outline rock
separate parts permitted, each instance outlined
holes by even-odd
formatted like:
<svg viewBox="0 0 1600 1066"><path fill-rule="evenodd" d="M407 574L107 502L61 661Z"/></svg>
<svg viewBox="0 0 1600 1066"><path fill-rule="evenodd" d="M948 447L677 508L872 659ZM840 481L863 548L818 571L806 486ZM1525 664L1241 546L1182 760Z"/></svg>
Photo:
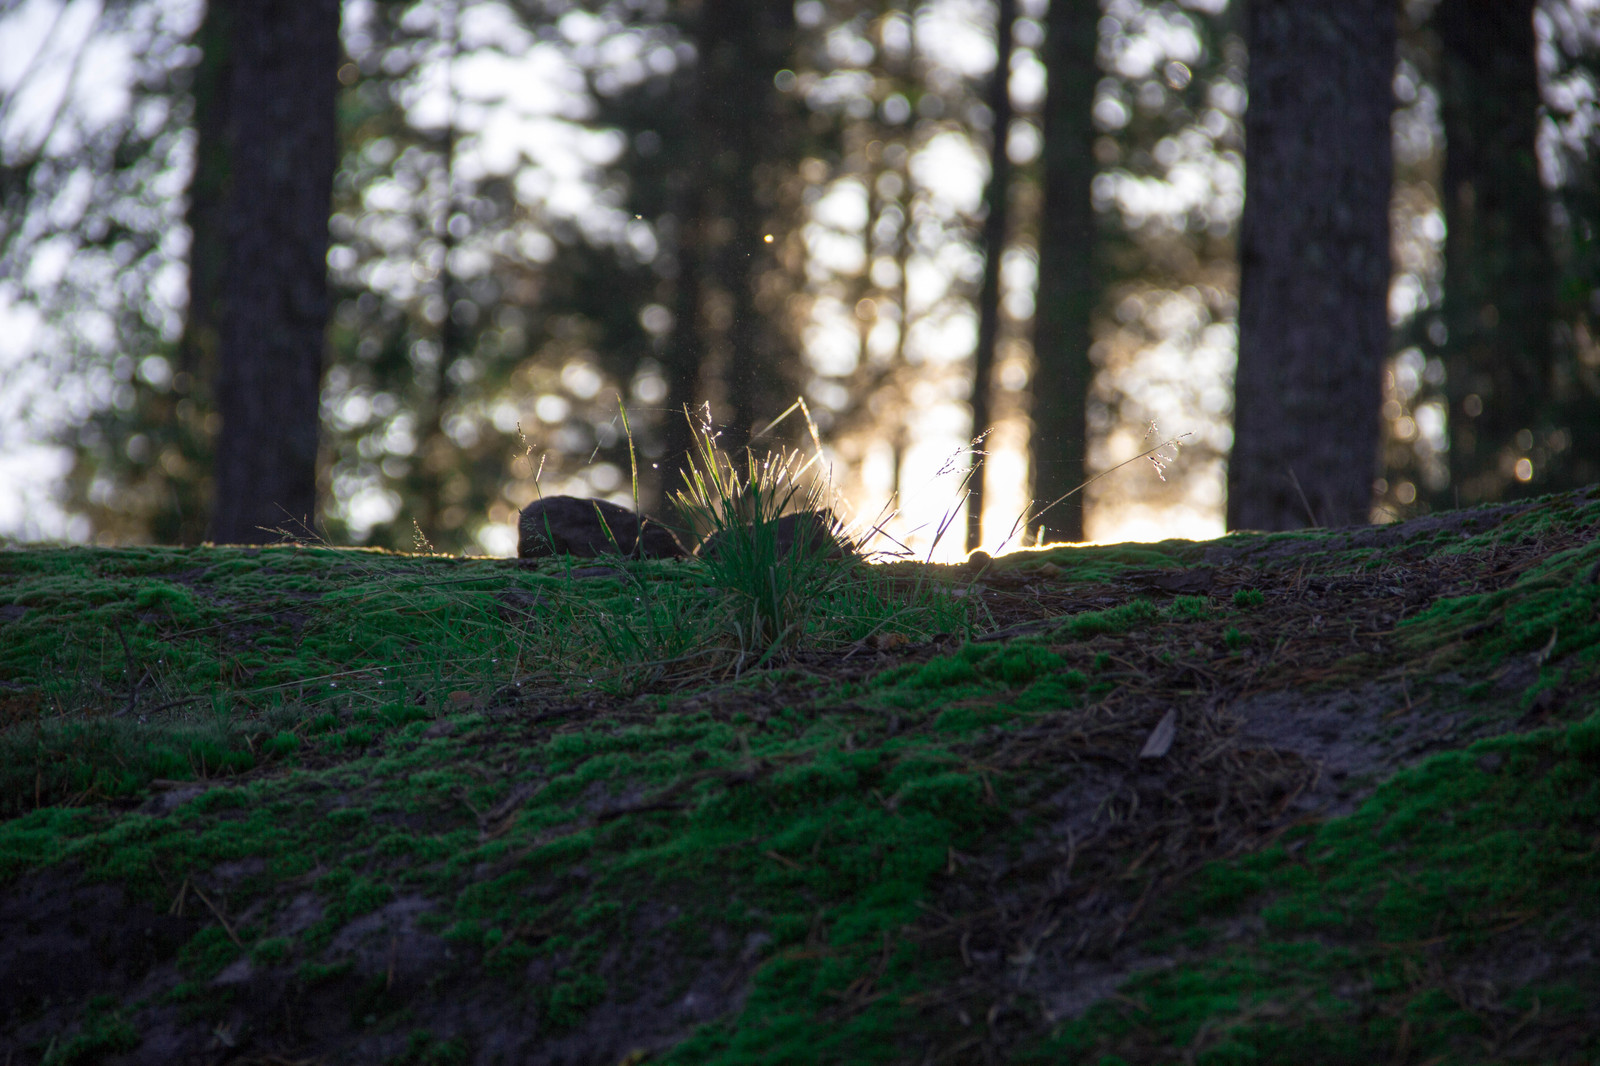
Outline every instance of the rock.
<svg viewBox="0 0 1600 1066"><path fill-rule="evenodd" d="M658 558L684 558L687 554L671 531L646 515L641 522L633 511L603 500L550 495L536 500L522 510L519 521L518 558L533 558L564 554L581 557L622 554Z"/></svg>
<svg viewBox="0 0 1600 1066"><path fill-rule="evenodd" d="M809 544L826 545L825 554L830 558L840 558L847 554L853 554L853 548L835 532L842 526L831 511L806 511L780 516L775 523L776 546L778 558L784 558L793 552L798 538ZM696 553L702 559L716 557L728 535L726 531L718 530L710 535L700 546Z"/></svg>

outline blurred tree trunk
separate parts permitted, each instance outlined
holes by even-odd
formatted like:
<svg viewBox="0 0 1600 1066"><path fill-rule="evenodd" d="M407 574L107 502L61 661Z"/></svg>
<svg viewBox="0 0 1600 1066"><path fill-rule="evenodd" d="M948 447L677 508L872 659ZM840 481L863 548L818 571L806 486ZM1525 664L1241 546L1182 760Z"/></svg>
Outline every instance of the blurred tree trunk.
<svg viewBox="0 0 1600 1066"><path fill-rule="evenodd" d="M688 299L688 290L699 289L693 324L679 322L686 332L676 347L681 359L690 340L698 335L700 360L710 360L719 374L728 430L726 445L737 448L792 400L785 391L797 376L797 356L780 326L783 307L760 288L771 267L774 246L766 241L786 128L773 78L792 53L794 34L793 5L786 0L703 0L694 29L698 55L694 94L695 136L700 147L687 182L700 184L691 195L697 209L684 232L683 245L691 268L680 305ZM669 366L668 383L690 381L686 365Z"/></svg>
<svg viewBox="0 0 1600 1066"><path fill-rule="evenodd" d="M1556 271L1536 144L1541 107L1534 27L1535 0L1442 0L1433 16L1440 43L1442 114L1446 144L1442 198L1446 223L1443 317L1446 334L1438 350L1445 362L1449 407L1451 484L1461 505L1566 488L1556 456L1541 454L1526 484L1516 476L1516 462L1529 456L1551 431Z"/></svg>
<svg viewBox="0 0 1600 1066"><path fill-rule="evenodd" d="M441 173L442 194L430 220L432 233L441 250L440 266L432 287L443 309L437 328L438 355L419 414L417 460L412 468L411 517L416 548L422 548L421 537L431 544L453 535L461 523L462 509L449 498L452 484L460 485L464 457L461 449L444 429L446 414L454 398L454 371L468 352L456 302L463 296L453 263L458 238L452 229L458 210L456 160L459 138L458 120L459 98L453 78L461 57L460 23L462 3L458 0L439 5L447 106L445 126L437 138L438 167Z"/></svg>
<svg viewBox="0 0 1600 1066"><path fill-rule="evenodd" d="M187 477L173 478L171 504L152 519L152 535L157 542L197 543L203 539L209 522L213 481L211 471L214 442L204 426L217 372L221 327L221 282L226 244L224 236L226 195L231 175L226 123L231 112L232 76L232 5L225 2L208 3L194 42L200 51L192 85L196 145L194 169L189 186L185 220L191 233L189 253L189 299L183 332L179 340L171 406L171 429L178 437L181 455L190 460Z"/></svg>
<svg viewBox="0 0 1600 1066"><path fill-rule="evenodd" d="M1387 297L1390 275L1388 215L1392 178L1390 127L1397 30L1392 0L1252 0L1247 17L1249 103L1245 118L1246 196L1240 232L1240 302L1234 445L1229 471L1228 527L1273 530L1367 522L1379 459L1381 381L1389 346Z"/></svg>
<svg viewBox="0 0 1600 1066"><path fill-rule="evenodd" d="M981 239L985 263L977 304L979 318L971 395L973 451L973 466L967 509L966 547L969 552L979 547L982 537L983 484L987 472L983 461L993 413L993 381L1000 327L1000 279L1008 232L1011 172L1007 146L1012 114L1009 78L1016 10L1015 0L996 0L996 63L988 85L986 102L991 116L990 174L984 197L986 212Z"/></svg>
<svg viewBox="0 0 1600 1066"><path fill-rule="evenodd" d="M1034 506L1051 508L1040 517L1040 540L1083 540L1083 496L1078 492L1049 507L1088 478L1085 461L1087 437L1086 402L1094 378L1089 356L1092 311L1100 295L1095 216L1090 192L1094 174L1092 106L1099 73L1097 62L1099 4L1094 0L1051 0L1042 55L1049 75L1043 111L1042 204L1039 238L1039 260L1033 349L1031 458Z"/></svg>
<svg viewBox="0 0 1600 1066"><path fill-rule="evenodd" d="M308 531L315 514L319 390L328 315L327 255L331 192L337 147L335 104L340 47L338 0L211 0L226 10L230 70L226 92L212 96L213 105L227 108L221 123L227 180L223 193L224 247L216 292L220 318L215 396L221 422L215 445L215 489L210 538L221 543L259 543L277 539L269 530ZM201 117L201 128L217 119Z"/></svg>
<svg viewBox="0 0 1600 1066"><path fill-rule="evenodd" d="M684 170L675 176L673 212L676 222L676 270L673 282L673 326L662 351L663 377L666 385L665 412L660 427L659 442L662 456L656 494L665 497L682 486L675 472L683 465L693 446L690 418L699 419L701 361L707 344L700 326L699 310L703 294L703 271L700 253L701 190L690 172Z"/></svg>

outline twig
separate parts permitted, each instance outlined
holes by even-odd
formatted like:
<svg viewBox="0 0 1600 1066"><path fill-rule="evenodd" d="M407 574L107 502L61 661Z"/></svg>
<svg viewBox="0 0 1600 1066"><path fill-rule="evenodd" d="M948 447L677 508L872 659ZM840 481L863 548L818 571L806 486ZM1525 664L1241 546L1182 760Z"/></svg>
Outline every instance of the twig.
<svg viewBox="0 0 1600 1066"><path fill-rule="evenodd" d="M997 641L1012 637L1046 630L1062 623L1065 619L1061 616L1016 624L1002 629L970 637L970 643L981 643Z"/></svg>
<svg viewBox="0 0 1600 1066"><path fill-rule="evenodd" d="M213 913L232 942L242 949L244 946L221 910L200 890L198 886L191 883L190 888L194 893Z"/></svg>
<svg viewBox="0 0 1600 1066"><path fill-rule="evenodd" d="M1314 511L1307 498L1292 466L1287 466L1287 470L1292 483L1306 511L1312 528L1318 528L1322 525L1318 521Z"/></svg>
<svg viewBox="0 0 1600 1066"><path fill-rule="evenodd" d="M150 671L147 667L133 684L128 696L127 704L120 710L112 713L112 717L120 717L136 709L139 694L145 682L150 676ZM128 641L119 623L114 623L113 630L118 638L124 652L128 677L133 677L136 669L136 664Z"/></svg>

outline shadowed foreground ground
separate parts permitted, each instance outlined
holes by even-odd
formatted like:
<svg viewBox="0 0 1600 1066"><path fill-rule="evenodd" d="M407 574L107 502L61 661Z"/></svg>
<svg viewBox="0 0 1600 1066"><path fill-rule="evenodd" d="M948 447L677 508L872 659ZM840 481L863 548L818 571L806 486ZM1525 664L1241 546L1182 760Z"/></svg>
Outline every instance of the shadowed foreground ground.
<svg viewBox="0 0 1600 1066"><path fill-rule="evenodd" d="M1600 498L1583 492L1378 528L1009 555L988 568L876 566L818 614L790 662L751 670L699 562L524 563L307 548L34 550L0 553L0 1053L7 1063L1485 1062L1589 1063L1600 1056Z"/></svg>

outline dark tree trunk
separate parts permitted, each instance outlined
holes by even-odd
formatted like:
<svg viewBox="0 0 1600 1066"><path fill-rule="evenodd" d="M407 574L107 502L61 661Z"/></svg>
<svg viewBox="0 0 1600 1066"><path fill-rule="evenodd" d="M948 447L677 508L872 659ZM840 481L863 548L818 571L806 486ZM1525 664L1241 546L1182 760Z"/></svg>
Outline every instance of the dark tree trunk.
<svg viewBox="0 0 1600 1066"><path fill-rule="evenodd" d="M227 122L232 109L232 5L226 2L209 2L194 41L200 53L193 77L192 92L196 133L195 168L189 185L186 221L192 233L189 254L189 304L183 333L178 348L178 370L208 381L214 372L221 325L220 286L226 242L224 236L226 197L230 182L230 163Z"/></svg>
<svg viewBox="0 0 1600 1066"><path fill-rule="evenodd" d="M984 196L986 214L981 239L986 260L977 305L979 319L971 397L974 464L967 507L966 547L969 552L979 547L982 535L983 484L987 469L982 461L993 414L993 379L1000 324L1000 278L1008 232L1011 172L1007 144L1012 115L1009 78L1016 10L1015 0L996 0L996 64L988 85L987 102L992 118L989 179Z"/></svg>
<svg viewBox="0 0 1600 1066"><path fill-rule="evenodd" d="M211 539L225 543L258 543L278 539L272 530L306 531L315 514L319 390L328 313L326 257L332 183L337 149L335 106L340 49L338 0L211 0L229 8L231 69L224 126L229 178L224 199L226 245L218 286L221 317L215 401L222 422L217 441Z"/></svg>
<svg viewBox="0 0 1600 1066"><path fill-rule="evenodd" d="M693 180L705 185L697 194L700 210L691 236L699 244L701 334L708 343L702 354L715 349L726 410L727 446L738 447L790 402L783 395L795 361L777 320L782 307L767 306L758 288L771 263L773 246L764 240L772 205L768 200L786 124L773 78L791 53L794 32L793 5L786 0L704 0L697 28L698 53L696 135L702 146Z"/></svg>
<svg viewBox="0 0 1600 1066"><path fill-rule="evenodd" d="M1228 527L1274 530L1367 522L1378 465L1381 380L1389 345L1387 295L1390 276L1388 213L1392 182L1390 127L1397 20L1392 0L1252 0L1247 18L1250 51L1245 155L1246 196L1240 234L1240 310L1234 446L1229 469Z"/></svg>
<svg viewBox="0 0 1600 1066"><path fill-rule="evenodd" d="M763 278L773 267L772 245L766 242L767 227L773 213L776 170L784 125L773 78L790 55L793 33L793 4L783 0L758 4L747 0L722 0L741 13L737 38L722 42L716 60L717 76L727 91L722 97L735 151L719 158L719 182L726 190L728 216L732 219L733 243L722 248L724 282L733 297L731 359L725 372L731 417L737 433L748 436L760 429L791 402L785 387L793 383L795 355L786 343L780 320L782 307L768 305L761 288Z"/></svg>
<svg viewBox="0 0 1600 1066"><path fill-rule="evenodd" d="M1433 16L1441 47L1442 115L1446 141L1443 198L1447 228L1443 312L1447 333L1440 352L1446 364L1449 405L1451 486L1462 504L1568 487L1546 461L1533 464L1534 478L1526 484L1516 479L1516 464L1544 438L1551 410L1556 274L1536 147L1540 108L1533 0L1442 0Z"/></svg>
<svg viewBox="0 0 1600 1066"><path fill-rule="evenodd" d="M458 478L464 464L462 451L444 431L445 414L454 396L454 365L468 352L463 331L456 317L456 304L463 294L451 261L457 242L450 225L457 208L455 157L459 142L458 103L453 76L460 57L460 0L441 5L448 99L445 127L438 140L439 166L442 172L443 198L432 220L433 235L442 245L442 258L434 289L444 308L437 332L439 350L429 389L419 406L418 447L412 473L413 527L430 541L458 535L460 522L451 520L452 505L447 500L446 484ZM464 513L458 505L453 514Z"/></svg>
<svg viewBox="0 0 1600 1066"><path fill-rule="evenodd" d="M679 187L675 192L675 214L678 224L676 238L676 273L673 283L673 306L674 324L662 352L663 374L667 387L664 418L660 428L660 492L666 497L683 486L677 474L692 451L693 441L690 418L699 419L700 369L706 346L698 312L703 298L703 270L700 251L701 190L690 174L679 174Z"/></svg>
<svg viewBox="0 0 1600 1066"><path fill-rule="evenodd" d="M1099 73L1097 62L1099 4L1093 0L1052 0L1047 18L1043 57L1048 73L1048 89L1043 109L1042 206L1039 234L1039 259L1034 336L1031 454L1035 508L1048 508L1040 518L1040 540L1083 540L1083 494L1065 495L1088 479L1085 463L1087 435L1086 403L1094 372L1089 358L1092 311L1100 295L1095 216L1090 192L1094 175L1092 106Z"/></svg>

